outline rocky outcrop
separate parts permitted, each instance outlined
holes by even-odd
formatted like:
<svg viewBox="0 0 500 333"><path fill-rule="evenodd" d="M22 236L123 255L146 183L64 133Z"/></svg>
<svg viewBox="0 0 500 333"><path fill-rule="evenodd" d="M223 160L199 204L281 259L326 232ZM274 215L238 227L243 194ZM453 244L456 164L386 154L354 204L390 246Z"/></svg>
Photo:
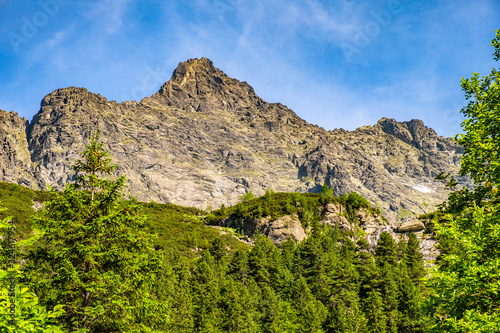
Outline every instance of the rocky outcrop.
<svg viewBox="0 0 500 333"><path fill-rule="evenodd" d="M71 165L87 142L91 132L101 130L101 139L119 167L116 173L125 174L128 180L126 195L145 201L166 202L203 208L236 204L239 196L252 190L255 195L263 195L267 189L288 192L318 192L324 182L333 188L336 195L356 191L381 208L388 220L394 223L410 219L415 215L432 211L447 195L442 184L433 179L439 172L453 172L458 169L461 150L449 139L440 137L418 120L403 122L383 118L373 126L365 126L353 131L338 130L328 131L306 122L282 104L264 102L247 83L231 78L214 66L210 60L202 58L182 62L174 71L171 79L163 85L157 93L139 102L116 103L82 88L69 87L52 92L42 100L41 107L27 128L27 121L4 112L0 120L0 137L3 141L0 180L16 182L45 190L49 185L59 190L75 178Z"/></svg>
<svg viewBox="0 0 500 333"><path fill-rule="evenodd" d="M414 232L419 240L422 253L427 266L432 266L434 261L439 254L436 244L436 240L429 234L424 233L425 224L418 220L401 223L392 223L384 220L381 215L368 208L357 208L349 219L345 205L338 203L329 203L324 206L319 206L318 210L320 214L320 224L325 224L333 226L337 225L343 231L348 233L354 242L361 236L367 240L373 251L376 246L382 232L388 232L397 243L401 238L408 242L409 234ZM309 236L311 229L305 230L296 214L284 215L274 219L270 217L256 218L248 217L244 218L233 215L217 221L212 221L216 228L227 227L238 229L240 234L235 236L245 242L254 243L250 241L256 232L269 237L277 247L289 237L298 242L303 240Z"/></svg>
<svg viewBox="0 0 500 333"><path fill-rule="evenodd" d="M19 117L17 113L0 110L0 180L6 182L11 182L30 187L36 186L33 173L26 135L26 128L29 122L24 118Z"/></svg>
<svg viewBox="0 0 500 333"><path fill-rule="evenodd" d="M338 203L329 203L324 206L320 206L319 209L322 213L321 214L321 222L327 224L335 226L337 223L342 230L353 231L354 227L352 223L347 219L346 214L345 207Z"/></svg>
<svg viewBox="0 0 500 333"><path fill-rule="evenodd" d="M285 215L272 220L270 217L254 218L229 217L217 222L218 226L225 227L235 228L242 231L244 240L252 236L257 232L270 238L275 245L279 245L290 237L295 241L299 242L306 238L307 235L297 215Z"/></svg>
<svg viewBox="0 0 500 333"><path fill-rule="evenodd" d="M405 222L399 226L398 231L399 232L404 232L419 231L425 229L425 225L421 222L418 220L411 220L413 221Z"/></svg>
<svg viewBox="0 0 500 333"><path fill-rule="evenodd" d="M299 242L306 238L306 234L302 226L300 221L297 216L286 215L279 218L271 222L266 221L266 219L261 219L260 222L261 227L260 229L263 234L267 236L276 244L280 244L285 241L290 237L295 241Z"/></svg>

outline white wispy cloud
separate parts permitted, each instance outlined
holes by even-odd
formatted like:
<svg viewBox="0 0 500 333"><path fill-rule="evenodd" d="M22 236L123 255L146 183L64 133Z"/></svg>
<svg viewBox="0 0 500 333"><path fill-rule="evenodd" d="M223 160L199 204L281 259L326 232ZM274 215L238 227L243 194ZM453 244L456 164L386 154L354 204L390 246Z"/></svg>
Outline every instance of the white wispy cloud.
<svg viewBox="0 0 500 333"><path fill-rule="evenodd" d="M105 30L108 35L114 34L119 31L122 25L123 21L123 16L125 15L127 7L132 0L104 0L98 1L89 2L90 8L83 14L86 18L96 23L96 25Z"/></svg>

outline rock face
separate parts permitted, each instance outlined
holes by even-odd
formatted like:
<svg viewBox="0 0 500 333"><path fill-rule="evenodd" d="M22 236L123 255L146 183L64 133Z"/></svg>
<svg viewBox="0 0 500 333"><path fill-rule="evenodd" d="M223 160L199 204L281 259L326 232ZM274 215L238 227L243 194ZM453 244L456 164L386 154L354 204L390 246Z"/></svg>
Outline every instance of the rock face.
<svg viewBox="0 0 500 333"><path fill-rule="evenodd" d="M340 129L329 131L306 122L284 105L264 102L247 83L231 78L215 67L209 59L189 59L178 65L169 81L164 84L156 94L141 101L117 103L83 88L71 87L57 90L44 97L38 112L30 123L14 114L0 110L0 179L44 189L49 185L59 189L75 178L70 166L87 143L90 133L100 130L102 139L118 167L117 173L126 175L129 183L125 194L143 201L167 202L203 208L235 204L240 195L252 190L255 195L262 195L267 188L279 191L317 192L325 182L334 189L335 195L356 191L381 208L388 220L394 222L413 219L414 215L432 211L447 195L441 184L433 179L438 173L458 170L461 151L449 138L440 137L419 120L404 122L383 118L373 126L365 126L351 132Z"/></svg>
<svg viewBox="0 0 500 333"><path fill-rule="evenodd" d="M244 235L248 237L252 237L257 232L268 237L277 245L278 245L285 241L290 237L295 241L299 242L306 238L307 235L297 215L285 215L275 219L271 219L270 217L256 218L246 218L244 219L240 217L236 218L230 217L219 222L220 226L236 228L242 230Z"/></svg>
<svg viewBox="0 0 500 333"><path fill-rule="evenodd" d="M353 231L353 226L345 216L346 212L344 206L340 204L336 203L329 203L324 207L319 207L320 211L322 211L321 217L322 222L334 226L338 224L341 229L349 231Z"/></svg>
<svg viewBox="0 0 500 333"><path fill-rule="evenodd" d="M7 182L17 183L26 186L32 186L36 183L32 172L30 156L26 135L26 128L29 122L24 118L19 117L17 113L0 110L0 180Z"/></svg>

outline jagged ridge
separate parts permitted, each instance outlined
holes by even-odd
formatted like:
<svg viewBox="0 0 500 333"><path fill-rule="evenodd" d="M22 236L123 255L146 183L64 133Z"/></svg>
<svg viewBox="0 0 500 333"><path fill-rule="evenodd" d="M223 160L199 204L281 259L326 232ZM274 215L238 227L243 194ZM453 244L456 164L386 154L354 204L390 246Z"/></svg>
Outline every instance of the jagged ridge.
<svg viewBox="0 0 500 333"><path fill-rule="evenodd" d="M268 188L281 191L314 192L325 182L334 189L337 196L354 190L381 206L390 221L403 220L410 212L421 213L429 211L446 197L441 185L432 179L437 173L457 170L461 151L447 138L440 137L419 120L404 122L383 118L374 126L365 126L352 132L341 130L327 131L315 125L309 124L282 104L264 102L247 83L231 78L215 67L209 59L201 58L180 63L169 80L154 95L139 102L116 103L82 88L73 87L56 90L42 99L41 108L30 124L12 113L0 112L0 131L8 142L2 152L2 168L16 171L2 172L0 180L20 182L31 187L45 188L49 185L60 188L74 177L70 167L86 143L90 133L98 129L102 132L101 137L119 167L118 172L126 174L129 180L128 194L145 201L169 202L203 208L234 204L240 195L250 190L260 196ZM25 137L13 141L14 133L26 133Z"/></svg>

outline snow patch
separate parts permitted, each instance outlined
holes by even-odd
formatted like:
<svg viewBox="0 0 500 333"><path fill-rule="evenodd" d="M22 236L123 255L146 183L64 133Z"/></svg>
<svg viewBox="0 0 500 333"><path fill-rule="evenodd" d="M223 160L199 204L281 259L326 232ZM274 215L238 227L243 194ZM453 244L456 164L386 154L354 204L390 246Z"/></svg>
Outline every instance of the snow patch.
<svg viewBox="0 0 500 333"><path fill-rule="evenodd" d="M416 190L421 192L426 193L434 192L435 191L425 186L421 185L415 185L417 186L412 186L412 188Z"/></svg>

